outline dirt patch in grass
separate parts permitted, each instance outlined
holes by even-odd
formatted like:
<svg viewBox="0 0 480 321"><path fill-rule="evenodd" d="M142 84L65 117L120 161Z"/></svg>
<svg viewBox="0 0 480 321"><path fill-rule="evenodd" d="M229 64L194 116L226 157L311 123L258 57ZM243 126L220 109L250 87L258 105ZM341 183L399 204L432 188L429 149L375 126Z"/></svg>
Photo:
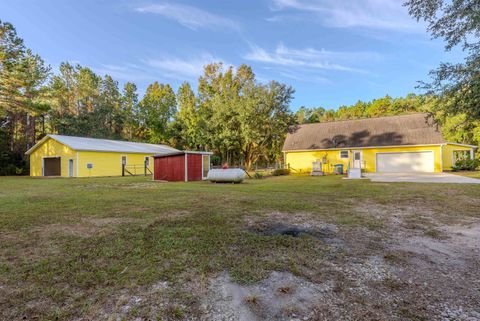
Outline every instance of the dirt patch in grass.
<svg viewBox="0 0 480 321"><path fill-rule="evenodd" d="M380 204L372 202L364 202L352 209L365 216L365 223L372 219L381 222L381 228L371 229L367 226L337 225L332 228L312 213L291 214L278 212L247 220L247 225L250 230L267 236L278 235L289 237L306 235L324 240L335 239L342 240L341 252L332 252L319 262L316 273L300 271L316 284L322 284L328 280L333 281L333 288L322 295L319 304L312 309L314 317L305 320L322 320L341 319L350 320L352 315L356 315L358 320L402 320L406 319L425 320L440 318L444 316L453 316L453 320L469 320L479 312L477 306L480 299L479 292L472 296L471 287L473 283L480 289L478 279L480 271L474 266L479 264L479 253L480 245L478 225L467 227L460 225L449 225L445 222L471 222L473 218L460 215L452 218L448 208L442 210L435 204L431 205L427 202L420 205L412 204ZM261 301L258 297L256 306L261 305Z"/></svg>
<svg viewBox="0 0 480 321"><path fill-rule="evenodd" d="M247 227L250 231L261 233L265 235L275 235L284 234L297 237L302 234L306 234L314 236L317 232L319 237L324 236L332 236L336 234L338 230L337 226L334 224L329 224L318 218L318 216L313 213L304 212L294 213L272 212L265 215L252 216L248 216L245 218Z"/></svg>
<svg viewBox="0 0 480 321"><path fill-rule="evenodd" d="M427 256L432 260L439 263L445 263L445 257L453 258L458 257L464 258L472 256L468 253L477 253L480 249L480 225L477 220L468 217L448 213L444 213L439 209L429 207L425 204L420 206L388 205L366 203L356 209L372 215L387 222L385 229L391 239L388 243L388 246L392 246L405 251ZM450 215L456 216L453 220L445 219L441 219L442 215ZM465 224L445 224L445 222L461 222Z"/></svg>
<svg viewBox="0 0 480 321"><path fill-rule="evenodd" d="M149 317L149 319L154 320L161 317L163 313L171 308L168 302L168 294L170 290L168 282L161 281L149 286L143 286L128 290L124 289L113 293L99 302L92 302L88 312L84 317L77 319L77 321L96 320L106 320L110 321L119 320L134 320L138 314Z"/></svg>
<svg viewBox="0 0 480 321"><path fill-rule="evenodd" d="M451 226L446 226L439 228L442 238L428 236L415 236L399 241L401 249L424 257L430 261L439 264L446 265L466 264L465 260L471 260L480 257L480 224L475 224L470 226L457 225Z"/></svg>
<svg viewBox="0 0 480 321"><path fill-rule="evenodd" d="M422 320L436 319L449 320L476 320L480 315L479 307L480 293L471 290L475 288L480 289L478 264L480 264L480 222L457 211L453 212L448 208L440 208L437 204L423 203L418 205L365 203L355 209L369 215L373 215L385 222L383 230L375 233L380 236L376 241L384 250L383 258L391 272L378 284L367 288L377 292L379 285L398 293L390 296L399 316L409 319ZM355 250L357 254L362 252L360 248L364 240L359 239ZM378 265L367 266L367 270L375 271ZM457 224L457 222L470 223L469 225ZM373 252L371 247L367 252Z"/></svg>
<svg viewBox="0 0 480 321"><path fill-rule="evenodd" d="M355 211L372 216L374 219L383 221L390 226L395 225L395 226L402 225L406 228L410 221L418 221L423 225L434 225L432 218L436 214L429 206L417 206L412 204L408 205L402 204L381 204L369 202L363 202L354 208Z"/></svg>
<svg viewBox="0 0 480 321"><path fill-rule="evenodd" d="M208 320L203 317L207 312L201 301L206 295L208 288L207 280L201 278L195 279L191 279L186 275L178 275L178 283L171 283L167 281L159 281L152 284L132 287L128 289L121 289L118 291L114 291L98 300L92 300L84 316L74 320L76 321L105 320L163 320L167 321L182 320Z"/></svg>
<svg viewBox="0 0 480 321"><path fill-rule="evenodd" d="M323 241L330 244L343 244L342 240L336 237L337 230L335 225L330 224L324 226L320 228L306 228L300 225L289 225L281 223L275 222L265 222L249 228L249 232L255 233L259 235L266 236L276 236L295 237L310 236Z"/></svg>
<svg viewBox="0 0 480 321"><path fill-rule="evenodd" d="M259 320L289 320L293 319L304 320L311 320L313 316L313 309L322 299L325 293L332 290L333 282L327 282L323 284L315 284L286 272L272 272L267 278L255 284L247 286L240 285L232 281L227 272L211 280L208 295L204 298L205 320L217 321L224 320L252 321Z"/></svg>
<svg viewBox="0 0 480 321"><path fill-rule="evenodd" d="M315 238L330 245L343 246L344 242L338 236L338 229L336 225L332 224L327 224L315 218L314 214L306 213L291 214L289 213L274 212L265 216L255 217L247 217L247 231L263 236L274 236L293 237L293 238L306 236Z"/></svg>

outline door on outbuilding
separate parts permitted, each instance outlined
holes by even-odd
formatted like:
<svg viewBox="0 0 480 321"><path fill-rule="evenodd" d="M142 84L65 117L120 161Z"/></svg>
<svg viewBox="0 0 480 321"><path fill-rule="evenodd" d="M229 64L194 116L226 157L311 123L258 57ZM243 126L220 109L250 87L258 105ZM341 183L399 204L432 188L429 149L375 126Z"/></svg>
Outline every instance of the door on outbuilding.
<svg viewBox="0 0 480 321"><path fill-rule="evenodd" d="M50 157L48 158L44 158L43 161L44 168L43 175L46 176L61 176L61 158L59 157Z"/></svg>
<svg viewBox="0 0 480 321"><path fill-rule="evenodd" d="M376 153L376 171L381 173L382 172L434 172L434 156L432 151L423 151L419 152L408 152L386 153Z"/></svg>
<svg viewBox="0 0 480 321"><path fill-rule="evenodd" d="M73 165L74 167L73 159L69 159L68 164L68 175L69 177L73 177L74 176L73 173Z"/></svg>
<svg viewBox="0 0 480 321"><path fill-rule="evenodd" d="M154 158L154 180L177 181L185 181L185 157L184 153L179 155L174 155Z"/></svg>

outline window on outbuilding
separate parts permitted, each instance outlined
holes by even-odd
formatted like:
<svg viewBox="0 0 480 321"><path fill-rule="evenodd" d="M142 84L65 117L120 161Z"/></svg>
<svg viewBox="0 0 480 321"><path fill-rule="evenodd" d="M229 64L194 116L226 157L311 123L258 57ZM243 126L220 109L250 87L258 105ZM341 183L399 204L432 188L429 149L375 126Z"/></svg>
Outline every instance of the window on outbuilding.
<svg viewBox="0 0 480 321"><path fill-rule="evenodd" d="M340 158L343 159L348 159L349 157L349 152L345 150L341 150L343 151L340 151Z"/></svg>

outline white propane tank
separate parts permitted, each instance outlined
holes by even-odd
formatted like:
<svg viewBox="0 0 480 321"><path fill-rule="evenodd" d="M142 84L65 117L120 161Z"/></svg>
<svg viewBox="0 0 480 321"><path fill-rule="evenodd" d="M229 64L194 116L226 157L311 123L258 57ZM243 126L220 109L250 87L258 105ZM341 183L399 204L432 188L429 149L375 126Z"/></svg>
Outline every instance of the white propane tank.
<svg viewBox="0 0 480 321"><path fill-rule="evenodd" d="M245 176L245 171L241 169L237 168L232 168L230 169L211 169L208 173L207 179L212 182L222 182L229 183L227 182L234 183L240 183L244 180Z"/></svg>

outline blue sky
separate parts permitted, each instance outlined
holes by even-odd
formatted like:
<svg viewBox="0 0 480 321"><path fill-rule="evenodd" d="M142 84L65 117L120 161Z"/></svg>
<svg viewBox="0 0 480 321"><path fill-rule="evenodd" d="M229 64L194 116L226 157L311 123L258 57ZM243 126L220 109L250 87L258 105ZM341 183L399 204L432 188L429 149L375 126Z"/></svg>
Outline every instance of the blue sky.
<svg viewBox="0 0 480 321"><path fill-rule="evenodd" d="M132 81L136 83L141 95L150 82L156 81L170 83L176 88L185 80L195 85L204 64L215 61L236 66L243 63L251 65L259 81L266 82L273 79L290 85L296 89L292 110L302 105L335 108L341 105L354 103L358 100L370 100L387 94L397 97L415 91L416 81L428 79L428 71L438 66L440 61L459 61L462 57L458 51L444 53L442 41L432 41L425 31L425 25L410 18L398 0L260 0L150 1L50 0L46 1L26 0L0 0L0 19L13 23L28 46L43 57L55 70L63 60L88 66L100 74L109 74L121 83Z"/></svg>

